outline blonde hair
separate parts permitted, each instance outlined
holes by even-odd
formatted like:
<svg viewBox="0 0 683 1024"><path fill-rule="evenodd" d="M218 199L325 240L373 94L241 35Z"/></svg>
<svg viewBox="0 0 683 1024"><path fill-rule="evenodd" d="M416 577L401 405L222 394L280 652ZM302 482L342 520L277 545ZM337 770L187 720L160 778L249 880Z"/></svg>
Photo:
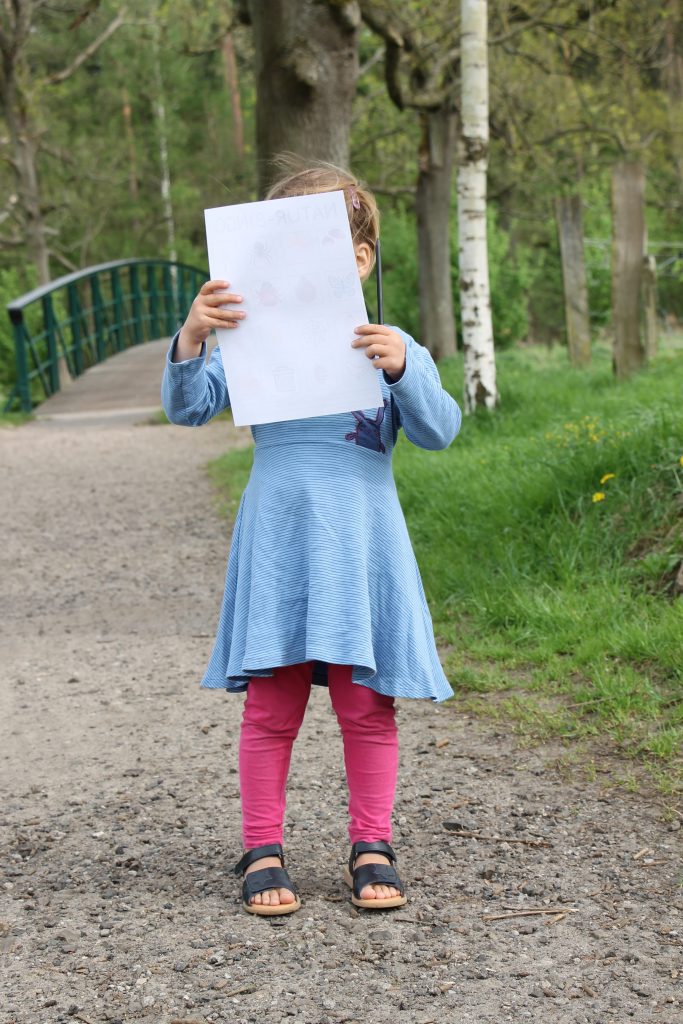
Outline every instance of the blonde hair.
<svg viewBox="0 0 683 1024"><path fill-rule="evenodd" d="M322 162L304 166L301 159L291 154L283 154L275 159L275 165L288 172L272 185L265 196L266 200L330 192L341 190L344 194L354 247L362 243L367 243L374 254L379 232L379 213L375 197L366 185L349 172L330 163Z"/></svg>

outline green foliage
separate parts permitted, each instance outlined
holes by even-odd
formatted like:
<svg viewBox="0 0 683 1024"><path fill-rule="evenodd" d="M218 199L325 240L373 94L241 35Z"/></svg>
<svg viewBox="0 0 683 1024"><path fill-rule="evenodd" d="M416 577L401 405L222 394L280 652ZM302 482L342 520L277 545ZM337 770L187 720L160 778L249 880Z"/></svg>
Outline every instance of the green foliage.
<svg viewBox="0 0 683 1024"><path fill-rule="evenodd" d="M529 331L529 295L536 285L533 255L527 246L520 243L513 248L510 234L500 224L495 206L490 204L487 211L487 232L491 301L494 341L497 348L506 348L515 343L526 339ZM453 245L452 249L457 261L457 245Z"/></svg>
<svg viewBox="0 0 683 1024"><path fill-rule="evenodd" d="M7 304L18 297L36 286L36 278L35 269L31 266L26 267L9 267L4 269L0 267L0 389L9 392L12 388L16 380L16 373L14 349L14 341L11 324L6 309Z"/></svg>
<svg viewBox="0 0 683 1024"><path fill-rule="evenodd" d="M383 274L384 319L386 323L398 325L416 338L420 335L418 292L417 243L414 213L403 206L382 212L381 231ZM374 274L366 286L366 301L371 311L376 309L375 280Z"/></svg>
<svg viewBox="0 0 683 1024"><path fill-rule="evenodd" d="M533 256L526 247L518 245L513 254L510 235L500 225L495 208L490 205L488 216L489 268L494 339L497 347L503 348L525 339L528 333L528 292L534 281ZM420 337L416 227L414 213L405 203L382 212L381 232L383 267L383 291L386 322L399 325L415 337ZM454 215L451 248L454 312L456 323L460 322L460 307L458 285L458 258L457 225ZM365 286L366 301L371 312L376 306L375 276Z"/></svg>

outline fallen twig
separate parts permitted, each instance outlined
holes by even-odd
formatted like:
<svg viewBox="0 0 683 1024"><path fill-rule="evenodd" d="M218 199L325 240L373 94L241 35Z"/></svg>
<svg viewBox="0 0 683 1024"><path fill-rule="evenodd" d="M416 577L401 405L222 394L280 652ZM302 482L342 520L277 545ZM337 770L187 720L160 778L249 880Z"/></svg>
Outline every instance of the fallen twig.
<svg viewBox="0 0 683 1024"><path fill-rule="evenodd" d="M646 847L638 851L633 857L634 860L637 860L644 855L649 852L650 852L650 848Z"/></svg>
<svg viewBox="0 0 683 1024"><path fill-rule="evenodd" d="M239 995L252 993L256 991L256 986L252 985L246 985L232 990L228 992L222 993L222 998L230 998Z"/></svg>
<svg viewBox="0 0 683 1024"><path fill-rule="evenodd" d="M519 917L541 915L560 915L564 916L570 913L577 912L577 908L556 908L539 908L523 910L500 915L483 915L481 919L492 921L510 919Z"/></svg>
<svg viewBox="0 0 683 1024"><path fill-rule="evenodd" d="M485 842L503 842L513 844L520 844L537 847L551 847L552 845L549 841L542 839L532 839L516 838L501 836L487 836L482 834L478 831L473 831L462 829L454 829L450 828L444 823L445 829L453 835L465 838L473 838Z"/></svg>

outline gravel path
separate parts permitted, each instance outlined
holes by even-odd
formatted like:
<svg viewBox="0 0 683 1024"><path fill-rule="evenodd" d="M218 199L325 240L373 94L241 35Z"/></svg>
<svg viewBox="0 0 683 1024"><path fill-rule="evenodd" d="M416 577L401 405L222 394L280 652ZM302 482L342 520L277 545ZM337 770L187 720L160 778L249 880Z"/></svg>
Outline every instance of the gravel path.
<svg viewBox="0 0 683 1024"><path fill-rule="evenodd" d="M282 1022L489 1022L622 1020L680 1022L683 997L683 907L679 825L662 821L654 802L591 784L567 783L549 768L557 749L517 749L511 738L446 707L400 702L402 758L395 842L411 899L405 909L383 914L353 910L340 874L347 847L341 745L325 691L316 688L293 759L287 831L289 865L302 890L303 909L291 917L260 920L243 914L230 867L239 854L239 810L236 751L241 698L197 689L217 617L230 531L220 518L203 466L223 448L247 440L223 421L197 431L130 423L131 416L37 422L0 433L2 548L1 826L3 887L0 903L0 1022ZM491 920L488 916L542 908L564 912Z"/></svg>

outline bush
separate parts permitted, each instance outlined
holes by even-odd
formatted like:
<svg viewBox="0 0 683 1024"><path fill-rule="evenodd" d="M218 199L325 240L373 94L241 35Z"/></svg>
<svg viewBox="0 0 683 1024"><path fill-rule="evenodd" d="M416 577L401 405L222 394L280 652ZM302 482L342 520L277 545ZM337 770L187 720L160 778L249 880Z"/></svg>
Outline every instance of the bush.
<svg viewBox="0 0 683 1024"><path fill-rule="evenodd" d="M497 347L503 348L525 339L528 333L528 293L534 277L530 250L520 245L512 251L510 235L500 226L495 209L489 205L488 220L489 269L494 339ZM388 210L382 216L381 229L385 322L397 324L419 340L420 336L416 217L411 209L404 206ZM458 280L458 251L457 220L453 209L451 237L451 261L454 313L459 335L460 331L460 306ZM365 286L366 302L373 317L376 307L375 275Z"/></svg>

